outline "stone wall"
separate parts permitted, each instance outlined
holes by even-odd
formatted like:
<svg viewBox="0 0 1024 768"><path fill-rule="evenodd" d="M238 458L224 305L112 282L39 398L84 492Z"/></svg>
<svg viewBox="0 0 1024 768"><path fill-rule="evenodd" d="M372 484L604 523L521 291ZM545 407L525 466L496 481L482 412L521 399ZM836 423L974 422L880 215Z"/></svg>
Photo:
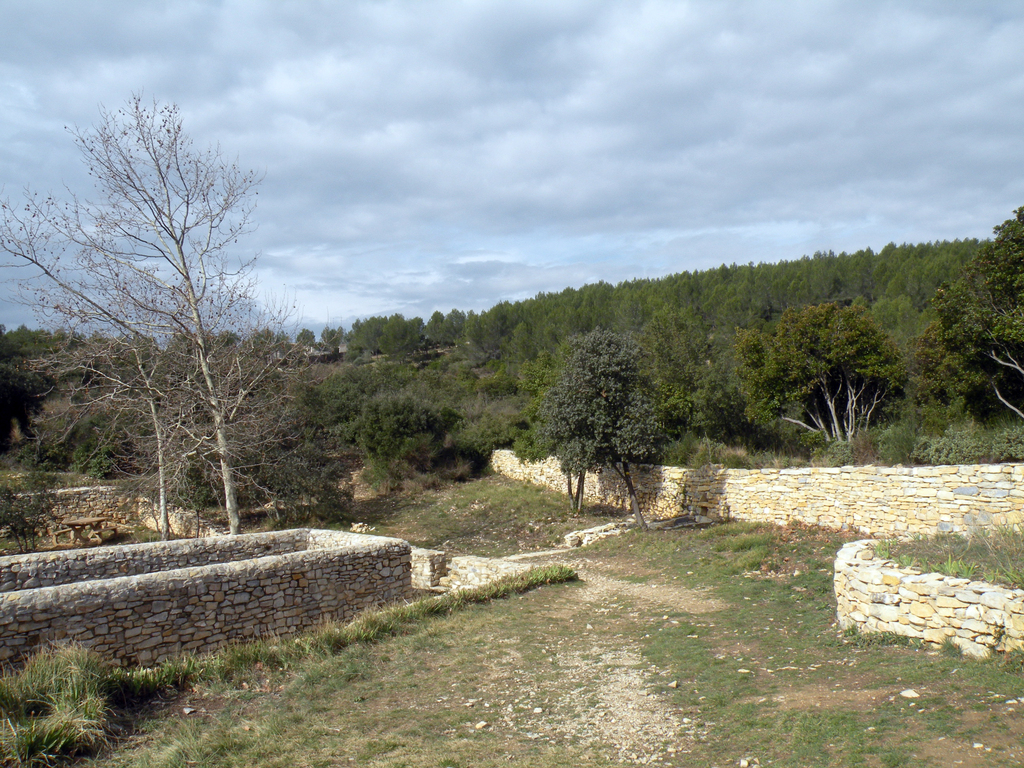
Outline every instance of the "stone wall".
<svg viewBox="0 0 1024 768"><path fill-rule="evenodd" d="M91 486L60 489L56 491L59 506L58 513L61 517L82 517L103 516L111 518L117 525L130 527L139 525L159 532L158 513L153 503L149 499L116 486ZM227 529L214 523L191 511L173 507L168 510L169 522L172 536L178 538L190 538L226 534Z"/></svg>
<svg viewBox="0 0 1024 768"><path fill-rule="evenodd" d="M521 573L530 570L531 566L525 563L499 558L488 558L472 556L458 556L450 559L447 564L447 575L440 580L440 585L447 589L468 589L486 585L502 577Z"/></svg>
<svg viewBox="0 0 1024 768"><path fill-rule="evenodd" d="M834 583L838 606L838 621L843 628L855 627L866 632L889 632L939 644L947 638L971 656L987 656L991 650L1005 651L1024 647L1024 590L1014 589L902 567L875 554L873 540L864 540L846 544L838 553L835 563Z"/></svg>
<svg viewBox="0 0 1024 768"><path fill-rule="evenodd" d="M150 665L181 652L208 652L233 641L269 635L288 636L328 620L344 621L367 607L407 597L410 587L410 546L402 540L340 532L301 530L210 539L197 542L164 542L73 551L77 565L64 566L54 561L51 553L0 559L0 572L35 573L21 582L52 580L53 585L0 593L0 662L13 662L48 644L77 642L119 663ZM85 580L72 576L84 561L95 565L97 578ZM196 558L221 561L201 566L188 565ZM140 572L162 563L173 570ZM112 571L136 574L106 578Z"/></svg>
<svg viewBox="0 0 1024 768"><path fill-rule="evenodd" d="M317 547L309 546L309 529L296 529L285 531L241 536L176 540L155 545L150 543L65 550L0 557L0 592L6 592L87 581L114 578L249 559L275 554L284 554Z"/></svg>
<svg viewBox="0 0 1024 768"><path fill-rule="evenodd" d="M634 470L634 482L643 513L652 521L694 512L716 519L732 519L786 524L796 522L860 531L868 535L906 537L915 533L958 532L1023 521L1024 517L1024 464L921 467L858 467L741 470L710 466L694 469L641 465ZM536 463L520 462L511 451L495 451L491 462L495 472L511 478L538 483L564 494L568 490L556 458ZM584 493L588 502L610 504L626 509L629 503L624 486L611 469L587 474Z"/></svg>
<svg viewBox="0 0 1024 768"><path fill-rule="evenodd" d="M411 552L412 586L417 589L430 590L441 587L441 581L447 574L447 557L446 552L413 547Z"/></svg>

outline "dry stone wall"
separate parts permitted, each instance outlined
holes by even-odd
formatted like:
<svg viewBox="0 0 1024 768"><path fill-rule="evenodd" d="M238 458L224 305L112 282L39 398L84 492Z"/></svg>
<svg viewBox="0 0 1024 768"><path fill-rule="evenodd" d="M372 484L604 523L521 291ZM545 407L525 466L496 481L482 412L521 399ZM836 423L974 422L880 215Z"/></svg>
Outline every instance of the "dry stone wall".
<svg viewBox="0 0 1024 768"><path fill-rule="evenodd" d="M501 558L488 558L473 556L457 556L450 559L447 564L447 574L439 580L440 585L446 589L468 589L486 585L502 577L519 574L530 570L531 566L525 563Z"/></svg>
<svg viewBox="0 0 1024 768"><path fill-rule="evenodd" d="M91 486L60 489L56 491L59 507L58 513L64 517L81 517L104 516L113 520L117 525L126 526L140 525L155 531L159 531L158 513L152 501L147 498L114 486ZM167 510L172 537L179 538L201 537L226 534L228 530L191 511L173 507Z"/></svg>
<svg viewBox="0 0 1024 768"><path fill-rule="evenodd" d="M1024 591L935 573L922 573L919 569L902 567L875 554L873 540L864 540L846 544L838 553L835 563L834 584L838 607L838 621L843 628L855 627L866 632L889 632L938 644L948 639L970 656L987 656L991 650L1006 651L1024 647Z"/></svg>
<svg viewBox="0 0 1024 768"><path fill-rule="evenodd" d="M267 635L288 636L328 620L345 621L364 608L407 597L410 587L410 546L402 540L340 532L302 529L298 531L209 539L207 552L190 547L194 542L167 542L104 548L126 556L119 561L116 553L92 561L100 578L72 578L73 567L64 568L42 554L38 563L15 557L18 572L35 571L36 580L53 579L53 585L0 593L0 662L14 662L42 646L77 642L116 662L149 665L182 652L208 652L233 641ZM106 577L130 561L168 565L172 570ZM201 566L188 565L194 556L209 556L223 561ZM9 565L0 561L0 572L7 574ZM221 544L227 549L214 555Z"/></svg>
<svg viewBox="0 0 1024 768"><path fill-rule="evenodd" d="M786 524L798 522L859 531L868 535L896 537L942 532L961 532L1022 521L1024 517L1024 464L918 467L857 467L741 470L710 466L694 469L658 466L637 466L633 479L642 509L649 519L660 520L695 512L711 519L732 519ZM562 493L568 490L556 458L534 463L520 462L511 451L496 451L492 456L493 470L507 477L537 483ZM604 503L627 508L626 488L611 470L588 473L585 482L585 498L592 503Z"/></svg>
<svg viewBox="0 0 1024 768"><path fill-rule="evenodd" d="M140 544L87 548L0 557L0 592L5 592L150 573L254 558L274 554L284 554L307 549L310 536L308 528L241 536L171 541L159 544Z"/></svg>

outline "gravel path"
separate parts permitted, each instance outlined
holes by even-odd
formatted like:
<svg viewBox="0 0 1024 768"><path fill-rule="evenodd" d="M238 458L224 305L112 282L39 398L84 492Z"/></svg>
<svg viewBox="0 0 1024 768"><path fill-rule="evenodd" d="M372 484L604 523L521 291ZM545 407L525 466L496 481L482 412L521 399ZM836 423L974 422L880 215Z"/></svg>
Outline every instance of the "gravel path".
<svg viewBox="0 0 1024 768"><path fill-rule="evenodd" d="M720 610L725 605L701 593L669 585L632 583L603 574L599 566L573 551L560 550L529 559L539 564L559 562L574 566L584 584L562 596L549 605L555 621L578 628L573 634L560 634L542 649L551 665L499 665L487 687L506 702L499 725L530 738L572 745L586 752L593 749L629 764L677 765L674 759L691 751L694 741L704 736L709 724L692 720L674 705L675 693L669 686L672 680L642 657L641 635L652 610L669 610L697 614ZM523 701L539 706L524 706Z"/></svg>

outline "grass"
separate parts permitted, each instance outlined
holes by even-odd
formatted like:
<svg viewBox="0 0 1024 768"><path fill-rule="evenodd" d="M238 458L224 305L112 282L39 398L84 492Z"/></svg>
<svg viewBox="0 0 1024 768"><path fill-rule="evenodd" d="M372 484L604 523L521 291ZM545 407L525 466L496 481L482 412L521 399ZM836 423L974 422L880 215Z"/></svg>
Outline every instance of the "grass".
<svg viewBox="0 0 1024 768"><path fill-rule="evenodd" d="M1024 588L1024 527L1017 523L986 530L978 530L967 536L956 534L940 534L934 537L917 537L907 541L887 540L876 543L876 553L881 557L894 560L904 567L918 567L924 572L935 572L962 578L979 579L1016 588Z"/></svg>
<svg viewBox="0 0 1024 768"><path fill-rule="evenodd" d="M428 490L420 494L382 496L355 502L348 518L371 525L377 534L402 538L416 546L443 550L451 554L470 554L493 557L557 546L569 531L600 525L621 517L621 512L605 507L588 507L579 515L571 514L563 498L538 486L517 482L498 476L490 476L474 482L454 484L440 490Z"/></svg>
<svg viewBox="0 0 1024 768"><path fill-rule="evenodd" d="M547 566L505 578L483 587L366 611L347 624L331 623L289 639L268 639L230 646L206 658L189 656L173 659L151 669L113 667L83 648L72 646L37 653L19 670L0 676L0 714L4 721L0 736L0 759L6 765L46 765L58 759L93 752L107 744L117 708L131 707L165 689L210 681L225 681L249 687L247 680L267 669L298 669L319 663L354 645L373 643L406 633L427 620L549 584L574 580L575 572L564 566Z"/></svg>
<svg viewBox="0 0 1024 768"><path fill-rule="evenodd" d="M80 764L89 768L262 766L296 768L356 765L385 768L609 766L627 764L734 766L744 759L783 768L809 766L1020 765L1024 754L1024 705L1006 704L1024 697L1024 654L1010 654L988 661L965 660L955 648L934 651L888 636L847 634L836 628L832 563L847 534L810 528L733 523L700 530L634 531L564 556L583 573L583 581L573 581L416 616L402 611L346 631L337 628L302 639L237 647L163 703L154 704L131 723L134 736ZM479 539L495 550L514 549L530 511L499 482L487 481L392 503L370 524L397 535L405 525L425 543L451 539L468 549ZM574 522L559 511L562 499L543 492L535 517L541 529L530 541L541 547ZM472 522L470 511L492 520L465 537L446 525L453 506ZM504 506L510 508L507 541L494 527ZM900 695L909 688L920 694L915 700Z"/></svg>
<svg viewBox="0 0 1024 768"><path fill-rule="evenodd" d="M970 661L952 653L927 651L899 637L847 634L836 629L831 580L833 555L848 537L831 531L734 523L696 531L631 532L577 552L580 563L592 574L615 580L622 591L593 594L599 582L568 583L406 624L377 643L357 643L295 659L282 654L242 659L237 672L212 678L186 699L196 714L159 716L148 722L138 743L88 764L104 768L135 766L372 766L376 768L619 765L656 757L658 766L731 765L756 757L762 766L900 766L948 764L963 759L965 765L1018 765L1023 752L1021 717L1005 701L1024 695L1020 660ZM650 728L673 720L679 724L670 737ZM638 723L616 730L632 710L640 714ZM921 695L915 700L899 695L911 687Z"/></svg>

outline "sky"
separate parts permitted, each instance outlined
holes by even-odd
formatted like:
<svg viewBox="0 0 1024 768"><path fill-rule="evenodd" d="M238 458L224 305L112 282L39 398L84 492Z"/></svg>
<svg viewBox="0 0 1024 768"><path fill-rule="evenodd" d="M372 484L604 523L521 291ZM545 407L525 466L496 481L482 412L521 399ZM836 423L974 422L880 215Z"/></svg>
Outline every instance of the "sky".
<svg viewBox="0 0 1024 768"><path fill-rule="evenodd" d="M93 188L67 128L87 129L136 93L179 106L187 132L202 146L214 144L263 176L255 217L259 227L239 245L255 255L261 295L268 301L296 303L296 327L349 326L356 317L397 313L427 318L434 310L473 310L601 280L612 283L734 263L776 261L824 252L988 235L1024 203L1024 9L1020 2L757 0L656 1L312 0L89 0L0 0L0 195L17 200L25 188L85 193ZM27 308L10 301L14 272L4 269L0 324L34 323Z"/></svg>

